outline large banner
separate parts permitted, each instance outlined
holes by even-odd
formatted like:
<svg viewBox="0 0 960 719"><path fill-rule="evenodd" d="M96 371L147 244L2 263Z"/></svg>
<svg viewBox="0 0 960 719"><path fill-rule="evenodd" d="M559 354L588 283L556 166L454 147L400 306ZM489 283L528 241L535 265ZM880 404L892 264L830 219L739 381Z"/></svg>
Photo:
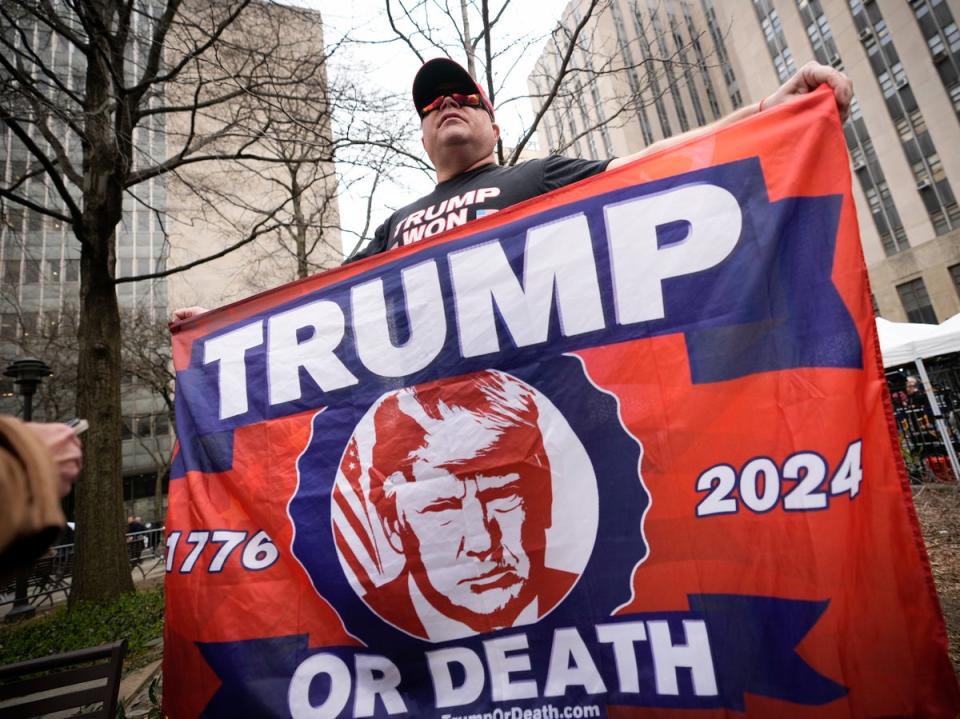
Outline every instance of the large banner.
<svg viewBox="0 0 960 719"><path fill-rule="evenodd" d="M443 235L262 294L174 328L179 446L170 483L164 685L166 713L172 717L414 717L520 719L579 717L955 717L960 706L936 595L890 419L841 128L830 92L822 91L641 161L457 228Z"/></svg>

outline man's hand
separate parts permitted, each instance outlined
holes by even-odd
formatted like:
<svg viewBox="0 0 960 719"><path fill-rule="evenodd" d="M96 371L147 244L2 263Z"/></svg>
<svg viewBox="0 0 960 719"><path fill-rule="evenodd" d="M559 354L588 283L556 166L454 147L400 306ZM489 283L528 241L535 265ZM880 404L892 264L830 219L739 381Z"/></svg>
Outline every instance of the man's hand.
<svg viewBox="0 0 960 719"><path fill-rule="evenodd" d="M172 321L184 321L209 311L208 308L200 306L192 306L190 307L177 309L172 314Z"/></svg>
<svg viewBox="0 0 960 719"><path fill-rule="evenodd" d="M59 493L62 498L69 493L82 468L82 451L80 441L70 426L60 423L36 423L30 422L25 425L44 443L59 471Z"/></svg>
<svg viewBox="0 0 960 719"><path fill-rule="evenodd" d="M853 85L851 80L844 74L832 67L809 61L774 93L763 100L762 107L766 109L795 99L814 90L822 84L826 83L832 88L840 115L841 121L845 121L849 113L850 104L853 97Z"/></svg>

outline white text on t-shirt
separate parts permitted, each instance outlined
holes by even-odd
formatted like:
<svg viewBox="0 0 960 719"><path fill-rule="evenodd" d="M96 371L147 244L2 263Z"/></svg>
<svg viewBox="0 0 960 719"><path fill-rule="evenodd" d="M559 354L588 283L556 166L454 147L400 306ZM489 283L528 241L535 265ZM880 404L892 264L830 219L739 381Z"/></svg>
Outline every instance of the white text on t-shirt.
<svg viewBox="0 0 960 719"><path fill-rule="evenodd" d="M397 223L393 234L394 238L403 230L401 245L406 245L438 234L442 232L465 223L468 218L468 206L482 204L487 200L500 195L501 190L497 187L488 187L473 190L445 199L437 205L431 205L426 208L412 212Z"/></svg>

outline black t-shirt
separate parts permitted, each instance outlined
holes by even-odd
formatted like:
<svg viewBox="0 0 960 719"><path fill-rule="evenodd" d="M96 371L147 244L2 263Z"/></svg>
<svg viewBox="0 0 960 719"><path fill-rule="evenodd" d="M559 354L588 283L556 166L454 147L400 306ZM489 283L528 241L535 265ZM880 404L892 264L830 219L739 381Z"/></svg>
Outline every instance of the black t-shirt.
<svg viewBox="0 0 960 719"><path fill-rule="evenodd" d="M433 192L396 211L376 231L373 239L367 247L351 256L348 261L352 261L433 236L474 219L595 175L605 170L611 160L593 161L551 155L547 158L531 160L514 166L504 167L492 163L462 174L438 184Z"/></svg>

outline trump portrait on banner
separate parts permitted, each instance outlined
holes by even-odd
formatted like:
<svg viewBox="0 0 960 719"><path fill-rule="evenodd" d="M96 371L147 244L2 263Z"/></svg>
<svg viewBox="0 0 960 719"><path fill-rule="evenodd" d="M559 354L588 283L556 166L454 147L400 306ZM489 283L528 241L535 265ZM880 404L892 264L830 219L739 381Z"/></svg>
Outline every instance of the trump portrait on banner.
<svg viewBox="0 0 960 719"><path fill-rule="evenodd" d="M358 595L385 621L413 635L437 642L535 622L557 605L576 583L596 533L596 485L588 457L564 418L552 407L545 417L540 408L547 402L533 387L508 374L490 370L470 375L389 392L382 396L361 420L344 455L334 490L334 524L341 563ZM578 455L573 463L588 491L575 498L573 487L556 487L555 468L544 437L563 438L566 455ZM553 547L549 533L561 511L554 504L571 505L575 500L589 507L576 522L563 518L564 547Z"/></svg>

